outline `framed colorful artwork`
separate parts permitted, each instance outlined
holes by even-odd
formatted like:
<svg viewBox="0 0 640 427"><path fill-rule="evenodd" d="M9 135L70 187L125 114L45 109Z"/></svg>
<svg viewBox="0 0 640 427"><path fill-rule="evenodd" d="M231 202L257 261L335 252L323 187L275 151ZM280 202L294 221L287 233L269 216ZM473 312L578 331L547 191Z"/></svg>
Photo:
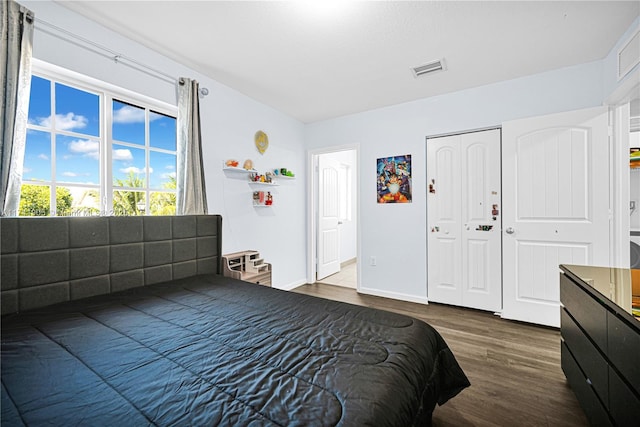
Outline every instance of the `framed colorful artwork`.
<svg viewBox="0 0 640 427"><path fill-rule="evenodd" d="M411 164L411 155L401 155L390 157L377 159L377 203L409 203L412 201Z"/></svg>

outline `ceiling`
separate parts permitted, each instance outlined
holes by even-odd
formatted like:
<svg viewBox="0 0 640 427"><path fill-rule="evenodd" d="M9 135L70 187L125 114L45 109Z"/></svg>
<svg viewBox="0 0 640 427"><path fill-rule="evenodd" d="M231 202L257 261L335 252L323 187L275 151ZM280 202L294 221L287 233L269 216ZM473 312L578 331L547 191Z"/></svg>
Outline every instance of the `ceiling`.
<svg viewBox="0 0 640 427"><path fill-rule="evenodd" d="M56 0L62 5L130 38L252 98L308 123L433 96L592 61L603 59L640 13L640 1L330 1L78 1ZM436 59L444 59L446 70L416 78L410 69Z"/></svg>

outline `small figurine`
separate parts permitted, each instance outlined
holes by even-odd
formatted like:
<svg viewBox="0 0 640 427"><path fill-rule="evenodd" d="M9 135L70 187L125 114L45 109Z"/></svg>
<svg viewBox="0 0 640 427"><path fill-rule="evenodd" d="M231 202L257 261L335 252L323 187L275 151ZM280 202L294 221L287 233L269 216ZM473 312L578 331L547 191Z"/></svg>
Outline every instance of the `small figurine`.
<svg viewBox="0 0 640 427"><path fill-rule="evenodd" d="M273 201L273 198L270 192L267 192L266 201L265 200L265 205L272 205Z"/></svg>
<svg viewBox="0 0 640 427"><path fill-rule="evenodd" d="M230 159L225 162L226 166L231 167L237 167L239 163L237 160L233 159Z"/></svg>
<svg viewBox="0 0 640 427"><path fill-rule="evenodd" d="M253 163L251 159L246 159L243 165L243 168L246 170L252 170L253 168Z"/></svg>

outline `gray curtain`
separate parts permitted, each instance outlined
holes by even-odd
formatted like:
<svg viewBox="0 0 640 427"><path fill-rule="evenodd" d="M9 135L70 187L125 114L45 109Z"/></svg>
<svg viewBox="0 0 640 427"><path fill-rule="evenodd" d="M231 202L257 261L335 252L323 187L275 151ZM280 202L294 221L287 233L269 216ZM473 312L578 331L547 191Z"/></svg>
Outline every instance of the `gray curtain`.
<svg viewBox="0 0 640 427"><path fill-rule="evenodd" d="M177 185L176 215L208 214L202 154L202 149L199 107L199 85L197 81L186 78L180 78L178 88L178 102L177 135L178 139L177 156Z"/></svg>
<svg viewBox="0 0 640 427"><path fill-rule="evenodd" d="M32 45L34 16L32 12L12 0L4 1L0 5L1 32L0 37L0 82L2 86L0 96L0 216L17 216L19 207L23 165L26 140L26 130L30 92Z"/></svg>

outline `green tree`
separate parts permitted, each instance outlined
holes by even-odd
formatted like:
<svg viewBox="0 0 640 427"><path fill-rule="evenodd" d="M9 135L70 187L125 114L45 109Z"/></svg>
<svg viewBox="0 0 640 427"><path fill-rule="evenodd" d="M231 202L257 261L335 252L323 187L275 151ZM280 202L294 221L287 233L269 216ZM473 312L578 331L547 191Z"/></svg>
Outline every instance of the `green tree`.
<svg viewBox="0 0 640 427"><path fill-rule="evenodd" d="M21 187L21 194L19 208L19 216L50 216L50 186L46 185L41 185L23 184ZM59 216L69 215L71 212L71 208L73 200L72 196L68 188L60 187L56 187L56 214Z"/></svg>
<svg viewBox="0 0 640 427"><path fill-rule="evenodd" d="M150 200L150 213L153 215L175 215L176 211L176 196L175 192L157 192L151 193ZM169 181L163 183L163 188L170 190L175 190L177 187L177 182L175 177L169 177Z"/></svg>
<svg viewBox="0 0 640 427"><path fill-rule="evenodd" d="M144 191L114 190L113 195L113 207L115 215L129 216L144 215L145 194ZM130 172L125 180L119 179L114 179L114 187L144 188L144 179L142 179L133 172Z"/></svg>

